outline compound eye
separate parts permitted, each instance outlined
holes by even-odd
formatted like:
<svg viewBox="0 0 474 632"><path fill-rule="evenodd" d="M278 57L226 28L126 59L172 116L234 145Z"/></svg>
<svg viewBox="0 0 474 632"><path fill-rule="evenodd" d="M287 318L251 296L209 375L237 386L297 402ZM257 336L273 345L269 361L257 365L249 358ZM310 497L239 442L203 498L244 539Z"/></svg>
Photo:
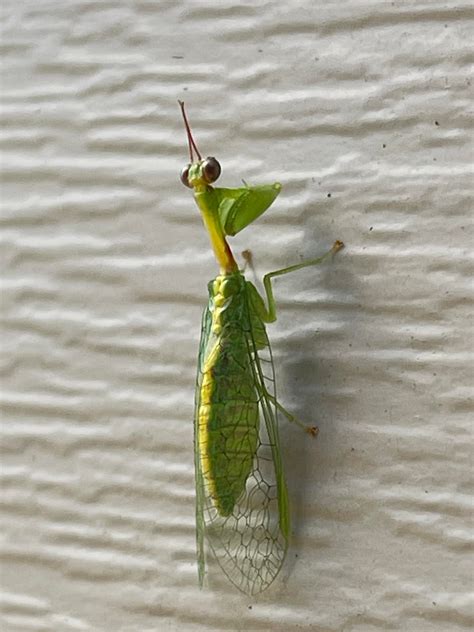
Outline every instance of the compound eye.
<svg viewBox="0 0 474 632"><path fill-rule="evenodd" d="M202 171L203 177L207 183L211 184L216 181L219 177L221 173L221 167L218 161L213 157L207 157L202 165Z"/></svg>
<svg viewBox="0 0 474 632"><path fill-rule="evenodd" d="M180 175L180 179L183 184L187 187L192 188L192 185L190 184L188 179L190 164L186 165L188 166L183 167L183 168Z"/></svg>

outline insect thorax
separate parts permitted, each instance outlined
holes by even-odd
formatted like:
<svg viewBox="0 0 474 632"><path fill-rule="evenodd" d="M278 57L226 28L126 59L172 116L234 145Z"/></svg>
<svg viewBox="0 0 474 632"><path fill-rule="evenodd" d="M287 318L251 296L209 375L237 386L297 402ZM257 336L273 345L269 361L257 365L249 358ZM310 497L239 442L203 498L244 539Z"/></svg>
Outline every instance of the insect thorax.
<svg viewBox="0 0 474 632"><path fill-rule="evenodd" d="M239 272L228 275L220 275L208 283L209 297L209 310L212 316L212 333L216 335L221 334L222 330L226 325L230 325L235 319L239 319L242 326L242 318L248 319L247 313L245 295L245 286L246 282L244 276Z"/></svg>

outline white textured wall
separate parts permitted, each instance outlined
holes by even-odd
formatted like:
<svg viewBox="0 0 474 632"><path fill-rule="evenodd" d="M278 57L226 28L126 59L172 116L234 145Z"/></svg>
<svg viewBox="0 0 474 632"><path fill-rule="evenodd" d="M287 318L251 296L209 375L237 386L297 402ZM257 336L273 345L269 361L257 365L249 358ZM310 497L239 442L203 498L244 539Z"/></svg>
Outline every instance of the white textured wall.
<svg viewBox="0 0 474 632"><path fill-rule="evenodd" d="M309 0L274 2L7 0L3 3L3 284L3 494L2 631L107 632L266 630L449 632L471 629L472 560L469 556L470 416L472 325L469 321L470 219L469 60L471 33L468 1L323 2ZM307 422L318 422L322 432L314 443L282 420L282 443L293 507L293 542L285 568L272 588L255 601L238 594L214 568L202 593L196 586L192 420L196 354L207 280L217 272L192 195L177 180L187 152L177 99L185 99L200 147L222 161L224 186L280 180L285 187L273 209L233 241L236 250L253 249L259 274L323 252L338 237L348 245L333 264L276 281L280 320L271 328L281 400Z"/></svg>

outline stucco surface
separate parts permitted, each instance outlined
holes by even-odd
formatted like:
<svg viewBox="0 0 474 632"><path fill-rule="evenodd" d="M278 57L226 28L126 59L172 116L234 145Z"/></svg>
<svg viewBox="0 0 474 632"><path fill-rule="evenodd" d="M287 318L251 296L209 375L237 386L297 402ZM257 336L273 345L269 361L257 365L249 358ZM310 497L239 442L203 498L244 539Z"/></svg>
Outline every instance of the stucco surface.
<svg viewBox="0 0 474 632"><path fill-rule="evenodd" d="M472 629L472 568L470 520L472 516L472 215L472 137L469 130L471 28L469 2L328 2L307 0L282 2L62 1L5 0L2 10L2 255L3 537L1 630L5 632L119 632L238 630L313 630L317 632L458 632ZM192 424L196 357L207 281L218 272L197 208L177 176L188 156L177 99L185 99L201 151L220 158L223 186L280 181L284 188L273 208L231 242L236 252L251 248L258 275L324 252L336 238L347 244L331 264L275 281L280 319L270 329L281 401L302 419L321 428L314 441L281 420L283 455L292 502L293 540L284 569L272 587L255 600L239 594L211 564L206 589L199 591L196 580Z"/></svg>

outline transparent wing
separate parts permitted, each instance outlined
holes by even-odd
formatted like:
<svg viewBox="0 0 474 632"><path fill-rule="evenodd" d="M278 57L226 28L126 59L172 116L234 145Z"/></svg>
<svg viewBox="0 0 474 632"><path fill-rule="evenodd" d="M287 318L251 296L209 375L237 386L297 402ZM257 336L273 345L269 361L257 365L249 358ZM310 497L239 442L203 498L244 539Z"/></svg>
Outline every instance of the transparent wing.
<svg viewBox="0 0 474 632"><path fill-rule="evenodd" d="M207 306L202 314L201 334L198 357L198 367L195 400L194 427L194 451L195 473L196 495L196 543L199 585L202 587L205 573L205 558L204 541L205 533L204 510L205 497L204 490L204 481L200 464L197 426L198 414L200 403L200 395L202 380L202 368L210 334L212 319L211 314Z"/></svg>
<svg viewBox="0 0 474 632"><path fill-rule="evenodd" d="M204 540L206 539L218 563L228 578L238 589L247 594L254 595L268 588L280 571L287 551L289 532L288 499L282 468L277 425L276 410L273 403L276 399L272 354L264 325L256 315L250 312L248 303L242 324L247 353L247 370L251 371L254 390L248 397L258 402L258 438L249 474L243 491L236 502L230 515L222 515L217 509L200 463L199 436L195 430L196 496L197 537L199 573L201 584L204 572ZM199 361L202 369L207 347L213 343L210 331L210 315L207 309L204 316ZM202 376L200 369L198 379L196 414L199 407L199 394ZM250 438L242 437L242 442L250 442Z"/></svg>

